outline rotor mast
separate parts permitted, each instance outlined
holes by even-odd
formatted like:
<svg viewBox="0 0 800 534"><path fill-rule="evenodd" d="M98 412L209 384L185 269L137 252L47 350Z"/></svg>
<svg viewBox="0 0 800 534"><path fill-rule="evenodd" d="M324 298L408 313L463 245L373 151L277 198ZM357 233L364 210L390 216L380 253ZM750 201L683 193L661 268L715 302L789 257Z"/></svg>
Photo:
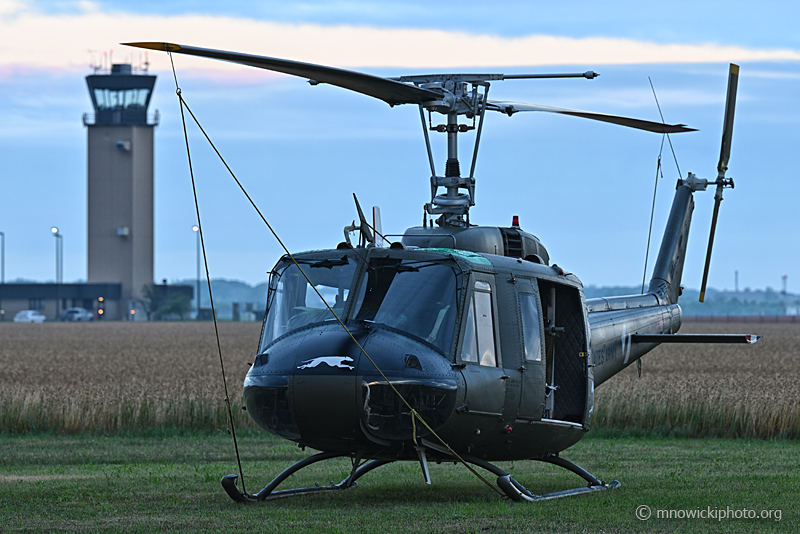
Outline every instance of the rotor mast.
<svg viewBox="0 0 800 534"><path fill-rule="evenodd" d="M474 204L474 180L472 176L462 178L458 156L458 134L475 128L475 117L479 115L483 117L482 110L484 106L486 89L480 94L477 88L476 80L465 79L470 75L449 75L414 76L399 78L403 82L411 82L422 88L441 92L441 99L420 103L421 117L425 140L432 171L431 180L431 202L425 205L425 214L440 215L437 223L441 226L468 226L468 208ZM428 130L447 133L447 159L445 163L444 176L438 175L432 155ZM446 123L434 126L431 121L433 111L446 116ZM472 125L458 123L458 115L466 115L474 120ZM445 194L437 194L439 187L445 187ZM428 110L428 123L426 126L424 110ZM472 82L472 92L467 88ZM459 189L467 189L464 194Z"/></svg>
<svg viewBox="0 0 800 534"><path fill-rule="evenodd" d="M475 204L475 179L474 174L484 117L487 109L501 111L509 115L524 110L517 105L488 101L489 82L508 79L547 78L571 78L578 77L592 79L599 74L589 71L582 73L556 74L526 74L514 75L492 74L446 74L398 77L393 80L405 83L412 83L419 88L440 93L442 97L419 103L425 141L432 173L431 180L431 201L424 206L426 215L440 215L436 222L440 226L469 227L469 208ZM462 178L458 154L458 134L477 129L469 175ZM447 155L444 176L437 175L433 158L428 130L447 134ZM433 112L446 115L446 123L434 126L431 121ZM458 115L465 115L467 119L472 119L472 124L458 124ZM428 123L426 126L424 110L428 110ZM437 194L440 186L445 188L444 194Z"/></svg>

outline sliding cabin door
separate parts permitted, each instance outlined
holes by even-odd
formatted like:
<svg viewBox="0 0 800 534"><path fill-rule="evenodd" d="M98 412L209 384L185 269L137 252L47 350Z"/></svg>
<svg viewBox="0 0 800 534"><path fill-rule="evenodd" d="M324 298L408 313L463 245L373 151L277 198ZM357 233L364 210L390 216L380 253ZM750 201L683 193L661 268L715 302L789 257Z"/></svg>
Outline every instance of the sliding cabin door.
<svg viewBox="0 0 800 534"><path fill-rule="evenodd" d="M544 393L545 397L543 418L582 425L586 407L588 371L586 354L588 354L586 325L579 291L575 288L539 279L539 285L544 323L545 351L545 378Z"/></svg>

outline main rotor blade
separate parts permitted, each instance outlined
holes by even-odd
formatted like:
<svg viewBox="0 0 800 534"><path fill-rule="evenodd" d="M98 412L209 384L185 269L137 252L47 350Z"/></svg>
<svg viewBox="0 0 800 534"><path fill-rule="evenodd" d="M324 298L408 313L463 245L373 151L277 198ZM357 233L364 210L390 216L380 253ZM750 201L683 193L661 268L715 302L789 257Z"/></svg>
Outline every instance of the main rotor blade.
<svg viewBox="0 0 800 534"><path fill-rule="evenodd" d="M730 155L735 108L739 73L739 66L735 64L730 64L729 76L724 119L720 158L718 166L718 175L723 177L727 169Z"/></svg>
<svg viewBox="0 0 800 534"><path fill-rule="evenodd" d="M504 112L510 115L520 111L538 111L570 115L624 126L659 133L677 133L697 131L682 124L672 125L627 117L547 106L520 103L496 101L488 101L487 109Z"/></svg>
<svg viewBox="0 0 800 534"><path fill-rule="evenodd" d="M711 256L720 204L722 200L722 186L718 186L716 195L715 196L715 203L713 213L710 233L704 270L700 292L699 301L704 302L705 293L707 285L707 281L709 272Z"/></svg>
<svg viewBox="0 0 800 534"><path fill-rule="evenodd" d="M331 67L276 58L224 51L160 42L139 42L135 43L122 43L127 46L185 54L222 60L306 78L315 83L326 83L380 99L392 105L412 103L417 104L440 99L442 95L436 92L384 78L367 74Z"/></svg>

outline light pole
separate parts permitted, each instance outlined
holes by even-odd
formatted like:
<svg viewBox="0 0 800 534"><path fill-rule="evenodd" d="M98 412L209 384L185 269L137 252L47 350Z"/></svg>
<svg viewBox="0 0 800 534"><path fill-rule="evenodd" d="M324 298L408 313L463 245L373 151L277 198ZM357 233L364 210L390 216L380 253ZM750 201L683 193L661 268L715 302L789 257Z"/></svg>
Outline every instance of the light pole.
<svg viewBox="0 0 800 534"><path fill-rule="evenodd" d="M196 305L197 309L196 320L200 320L200 308L201 310L200 301L200 239L199 226L195 225L191 228L196 234Z"/></svg>
<svg viewBox="0 0 800 534"><path fill-rule="evenodd" d="M56 240L56 283L60 285L63 281L63 236L59 233L59 229L56 227L52 227L51 231Z"/></svg>
<svg viewBox="0 0 800 534"><path fill-rule="evenodd" d="M51 231L56 241L56 284L59 286L63 281L63 236L59 233L59 229L56 227L52 227ZM56 293L56 319L58 319L60 314L60 287L57 288Z"/></svg>

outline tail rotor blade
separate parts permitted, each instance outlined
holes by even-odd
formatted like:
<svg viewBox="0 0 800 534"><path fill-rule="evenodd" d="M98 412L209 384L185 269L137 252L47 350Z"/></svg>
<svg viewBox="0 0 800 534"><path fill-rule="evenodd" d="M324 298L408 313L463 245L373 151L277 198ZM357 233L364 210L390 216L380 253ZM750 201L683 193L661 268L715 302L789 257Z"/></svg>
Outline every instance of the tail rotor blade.
<svg viewBox="0 0 800 534"><path fill-rule="evenodd" d="M739 66L735 64L730 64L725 113L724 118L723 131L721 147L720 160L718 166L718 176L724 176L729 161L732 137L735 107L738 84L739 72Z"/></svg>
<svg viewBox="0 0 800 534"><path fill-rule="evenodd" d="M708 246L700 293L699 301L704 302L705 295L716 226L721 202L723 198L723 191L726 186L733 187L733 180L726 180L725 175L728 165L731 147L735 108L739 74L739 66L735 64L730 64L726 103L723 128L720 157L718 165L718 176L716 182L715 204L713 212Z"/></svg>
<svg viewBox="0 0 800 534"><path fill-rule="evenodd" d="M720 204L722 200L721 187L720 187L717 195L715 195L715 204L713 212L711 227L706 258L699 299L700 302L704 302L705 293L706 289L712 250L714 239L717 220Z"/></svg>

